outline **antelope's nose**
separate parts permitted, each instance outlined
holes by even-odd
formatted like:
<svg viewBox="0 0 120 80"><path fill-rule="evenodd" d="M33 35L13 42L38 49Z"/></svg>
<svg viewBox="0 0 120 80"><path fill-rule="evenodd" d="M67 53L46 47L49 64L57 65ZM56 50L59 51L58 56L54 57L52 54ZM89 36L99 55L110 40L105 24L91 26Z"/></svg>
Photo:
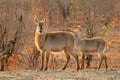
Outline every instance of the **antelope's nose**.
<svg viewBox="0 0 120 80"><path fill-rule="evenodd" d="M41 33L42 33L42 30L38 31Z"/></svg>

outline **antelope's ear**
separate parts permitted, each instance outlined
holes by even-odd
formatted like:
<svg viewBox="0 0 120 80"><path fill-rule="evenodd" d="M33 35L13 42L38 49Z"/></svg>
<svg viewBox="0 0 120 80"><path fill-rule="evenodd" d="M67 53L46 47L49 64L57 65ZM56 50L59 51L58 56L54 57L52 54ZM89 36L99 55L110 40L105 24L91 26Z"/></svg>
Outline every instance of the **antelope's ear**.
<svg viewBox="0 0 120 80"><path fill-rule="evenodd" d="M47 16L46 16L43 21L43 22L47 22Z"/></svg>
<svg viewBox="0 0 120 80"><path fill-rule="evenodd" d="M38 22L34 20L34 24L37 26L40 24Z"/></svg>
<svg viewBox="0 0 120 80"><path fill-rule="evenodd" d="M77 27L79 30L80 32L81 30L81 26L79 25L77 25Z"/></svg>
<svg viewBox="0 0 120 80"><path fill-rule="evenodd" d="M79 28L80 33L81 32L81 28Z"/></svg>
<svg viewBox="0 0 120 80"><path fill-rule="evenodd" d="M34 17L34 22L38 27L39 23L38 20L35 18Z"/></svg>
<svg viewBox="0 0 120 80"><path fill-rule="evenodd" d="M36 26L39 26L39 23L37 22L35 22Z"/></svg>

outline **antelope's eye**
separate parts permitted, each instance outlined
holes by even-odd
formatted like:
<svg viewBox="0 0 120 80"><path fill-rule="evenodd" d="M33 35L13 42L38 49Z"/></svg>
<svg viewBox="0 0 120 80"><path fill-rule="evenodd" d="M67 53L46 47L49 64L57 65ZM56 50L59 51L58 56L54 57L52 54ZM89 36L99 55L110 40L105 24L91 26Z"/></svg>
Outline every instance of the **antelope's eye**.
<svg viewBox="0 0 120 80"><path fill-rule="evenodd" d="M43 27L43 24L39 24L40 27Z"/></svg>

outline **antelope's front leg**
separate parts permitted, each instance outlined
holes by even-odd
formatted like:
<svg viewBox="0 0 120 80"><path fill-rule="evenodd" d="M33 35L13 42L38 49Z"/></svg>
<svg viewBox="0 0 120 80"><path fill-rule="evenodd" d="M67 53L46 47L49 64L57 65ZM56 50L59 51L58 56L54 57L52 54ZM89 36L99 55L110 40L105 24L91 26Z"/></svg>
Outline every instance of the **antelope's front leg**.
<svg viewBox="0 0 120 80"><path fill-rule="evenodd" d="M84 69L84 64L85 58L85 54L86 53L82 52L82 60L81 69Z"/></svg>
<svg viewBox="0 0 120 80"><path fill-rule="evenodd" d="M46 54L46 60L45 71L48 69L48 64L50 55L50 51L47 51Z"/></svg>
<svg viewBox="0 0 120 80"><path fill-rule="evenodd" d="M41 55L42 55L42 62L40 70L43 70L44 66L44 59L45 51L43 51Z"/></svg>

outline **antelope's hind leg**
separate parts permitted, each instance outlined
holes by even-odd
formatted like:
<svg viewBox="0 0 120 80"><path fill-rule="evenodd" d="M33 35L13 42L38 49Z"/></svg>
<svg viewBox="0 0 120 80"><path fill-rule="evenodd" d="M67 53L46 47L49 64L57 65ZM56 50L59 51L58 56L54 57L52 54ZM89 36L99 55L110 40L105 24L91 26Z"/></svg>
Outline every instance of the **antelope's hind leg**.
<svg viewBox="0 0 120 80"><path fill-rule="evenodd" d="M64 48L64 52L67 60L63 68L61 69L64 70L65 70L68 63L70 59L70 57L69 52L65 49Z"/></svg>
<svg viewBox="0 0 120 80"><path fill-rule="evenodd" d="M99 70L104 59L105 62L106 70L108 69L107 61L106 56L104 53L105 52L99 51L101 59L100 62L98 69Z"/></svg>
<svg viewBox="0 0 120 80"><path fill-rule="evenodd" d="M77 64L77 72L80 68L79 65L79 61L78 56L74 50L69 50L69 52L74 59L76 60Z"/></svg>
<svg viewBox="0 0 120 80"><path fill-rule="evenodd" d="M108 69L107 58L105 54L104 58L105 62L106 70Z"/></svg>
<svg viewBox="0 0 120 80"><path fill-rule="evenodd" d="M100 57L100 61L98 69L98 71L101 67L101 65L103 61L104 59L106 63L106 55L105 57L104 52L100 51L99 50Z"/></svg>

